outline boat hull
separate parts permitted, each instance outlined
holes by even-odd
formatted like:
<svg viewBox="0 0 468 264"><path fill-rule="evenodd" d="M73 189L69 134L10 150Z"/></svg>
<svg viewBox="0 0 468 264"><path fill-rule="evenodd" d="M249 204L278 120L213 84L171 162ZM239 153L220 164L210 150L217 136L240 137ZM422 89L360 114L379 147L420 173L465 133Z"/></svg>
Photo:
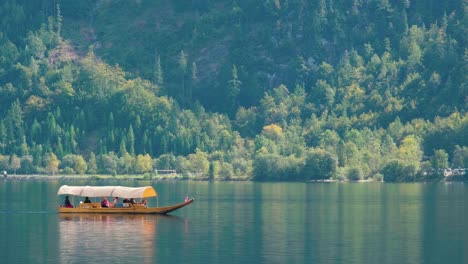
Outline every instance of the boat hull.
<svg viewBox="0 0 468 264"><path fill-rule="evenodd" d="M148 208L143 206L132 206L124 208L113 208L115 207L107 208L103 208L99 206L82 204L78 207L72 208L62 207L58 207L58 213L91 213L114 214L166 214L181 208L193 202L194 200L193 198L183 203L178 204L169 206Z"/></svg>

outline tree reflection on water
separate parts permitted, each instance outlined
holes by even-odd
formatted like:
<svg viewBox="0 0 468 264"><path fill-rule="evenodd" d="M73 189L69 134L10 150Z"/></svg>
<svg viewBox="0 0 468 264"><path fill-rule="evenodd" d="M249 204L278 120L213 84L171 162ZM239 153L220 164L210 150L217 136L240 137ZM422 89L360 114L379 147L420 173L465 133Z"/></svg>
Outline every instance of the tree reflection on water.
<svg viewBox="0 0 468 264"><path fill-rule="evenodd" d="M157 230L158 222L162 219L172 221L184 221L178 217L161 215L140 215L118 214L59 214L59 220L60 258L63 263L67 263L88 262L85 260L93 260L100 259L106 262L111 261L120 263L124 262L145 263L153 263L153 259L155 255L155 246L157 238Z"/></svg>

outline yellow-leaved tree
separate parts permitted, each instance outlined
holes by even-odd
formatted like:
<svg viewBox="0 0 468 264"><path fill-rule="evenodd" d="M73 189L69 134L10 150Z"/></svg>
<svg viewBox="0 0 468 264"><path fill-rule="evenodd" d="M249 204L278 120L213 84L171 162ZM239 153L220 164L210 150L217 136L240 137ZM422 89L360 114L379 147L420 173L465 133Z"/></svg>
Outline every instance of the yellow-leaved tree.
<svg viewBox="0 0 468 264"><path fill-rule="evenodd" d="M136 169L138 173L145 173L151 171L152 167L152 160L150 155L148 154L145 155L139 154L136 159Z"/></svg>
<svg viewBox="0 0 468 264"><path fill-rule="evenodd" d="M54 153L48 153L45 158L46 166L46 172L51 173L53 176L58 170L58 169L60 162L57 157Z"/></svg>

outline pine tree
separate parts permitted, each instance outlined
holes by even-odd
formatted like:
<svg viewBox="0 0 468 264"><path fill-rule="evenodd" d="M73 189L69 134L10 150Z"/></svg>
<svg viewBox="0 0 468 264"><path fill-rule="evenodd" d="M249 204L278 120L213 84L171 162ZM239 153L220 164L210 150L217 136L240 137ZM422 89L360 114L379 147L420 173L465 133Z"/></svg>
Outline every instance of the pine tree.
<svg viewBox="0 0 468 264"><path fill-rule="evenodd" d="M137 134L140 134L140 132L142 128L142 124L140 116L141 115L137 115L135 118L135 129Z"/></svg>
<svg viewBox="0 0 468 264"><path fill-rule="evenodd" d="M16 149L20 147L21 142L18 141L23 138L24 134L23 125L23 115L21 107L18 99L12 103L10 108L7 113L6 118L7 150L14 153Z"/></svg>
<svg viewBox="0 0 468 264"><path fill-rule="evenodd" d="M42 166L43 148L41 144L37 144L32 146L32 151L33 161L35 166Z"/></svg>
<svg viewBox="0 0 468 264"><path fill-rule="evenodd" d="M110 148L111 149L113 150L115 146L115 133L114 129L112 129L109 131L108 140L108 144Z"/></svg>
<svg viewBox="0 0 468 264"><path fill-rule="evenodd" d="M5 153L6 148L8 144L7 143L7 135L5 125L3 120L0 120L0 153Z"/></svg>
<svg viewBox="0 0 468 264"><path fill-rule="evenodd" d="M185 100L185 76L187 68L187 56L183 50L181 50L178 60L179 66L179 68L181 72L182 78L181 77L182 85L181 98Z"/></svg>
<svg viewBox="0 0 468 264"><path fill-rule="evenodd" d="M109 124L109 128L112 129L114 128L114 122L115 124L114 119L114 117L113 112L110 112L109 117L109 122L108 120Z"/></svg>
<svg viewBox="0 0 468 264"><path fill-rule="evenodd" d="M21 143L19 148L19 152L21 156L24 156L29 154L29 147L26 141L26 137L24 135L21 140Z"/></svg>
<svg viewBox="0 0 468 264"><path fill-rule="evenodd" d="M69 140L68 144L69 144L71 151L71 153L76 153L78 145L77 141L76 140L76 133L75 128L72 124L70 127L69 136Z"/></svg>
<svg viewBox="0 0 468 264"><path fill-rule="evenodd" d="M159 86L160 89L163 89L164 85L164 80L163 69L162 69L160 56L161 55L157 54L155 59L155 63L154 80L155 84Z"/></svg>
<svg viewBox="0 0 468 264"><path fill-rule="evenodd" d="M127 141L129 145L129 152L133 157L135 154L135 136L132 125L130 125L128 132L128 139Z"/></svg>
<svg viewBox="0 0 468 264"><path fill-rule="evenodd" d="M143 137L141 139L141 147L143 147L139 150L146 154L147 152L148 154L148 148L147 150L148 145L148 141L147 130L145 130L143 134Z"/></svg>
<svg viewBox="0 0 468 264"><path fill-rule="evenodd" d="M39 142L39 141L41 138L41 127L39 123L35 117L34 120L30 130L30 140L33 142Z"/></svg>
<svg viewBox="0 0 468 264"><path fill-rule="evenodd" d="M60 5L61 4L57 3L56 7L57 15L57 19L56 17L57 23L57 39L60 44L62 40L61 38L62 22L62 17L61 12Z"/></svg>
<svg viewBox="0 0 468 264"><path fill-rule="evenodd" d="M58 157L62 158L65 154L63 146L61 137L58 137L57 140L57 144L55 149L55 153L56 152Z"/></svg>
<svg viewBox="0 0 468 264"><path fill-rule="evenodd" d="M47 120L47 124L46 131L43 132L48 135L48 139L51 140L55 140L58 135L57 125L56 120L53 114L52 113L48 113Z"/></svg>
<svg viewBox="0 0 468 264"><path fill-rule="evenodd" d="M97 163L95 154L92 152L91 151L90 156L88 162L88 173L93 174L97 172Z"/></svg>
<svg viewBox="0 0 468 264"><path fill-rule="evenodd" d="M126 145L125 139L123 136L120 143L119 153L122 157L126 152L127 154Z"/></svg>
<svg viewBox="0 0 468 264"><path fill-rule="evenodd" d="M192 63L191 72L191 83L190 88L188 92L188 101L191 102L192 102L192 99L193 91L196 86L198 82L198 70L196 62L194 62Z"/></svg>
<svg viewBox="0 0 468 264"><path fill-rule="evenodd" d="M232 70L232 76L231 80L228 81L228 93L227 100L229 103L229 112L233 115L234 115L237 109L238 103L238 98L241 88L242 83L239 79L236 65L233 65Z"/></svg>

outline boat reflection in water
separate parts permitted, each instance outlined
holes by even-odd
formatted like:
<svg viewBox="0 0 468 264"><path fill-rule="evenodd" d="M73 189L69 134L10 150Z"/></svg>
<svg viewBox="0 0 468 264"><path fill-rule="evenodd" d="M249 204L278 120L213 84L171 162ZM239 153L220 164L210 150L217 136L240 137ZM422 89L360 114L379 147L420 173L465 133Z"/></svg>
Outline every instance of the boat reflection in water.
<svg viewBox="0 0 468 264"><path fill-rule="evenodd" d="M60 255L61 263L91 263L97 261L104 263L153 263L155 243L157 238L157 231L158 221L184 221L175 216L155 215L103 214L72 214L59 214L60 242Z"/></svg>

